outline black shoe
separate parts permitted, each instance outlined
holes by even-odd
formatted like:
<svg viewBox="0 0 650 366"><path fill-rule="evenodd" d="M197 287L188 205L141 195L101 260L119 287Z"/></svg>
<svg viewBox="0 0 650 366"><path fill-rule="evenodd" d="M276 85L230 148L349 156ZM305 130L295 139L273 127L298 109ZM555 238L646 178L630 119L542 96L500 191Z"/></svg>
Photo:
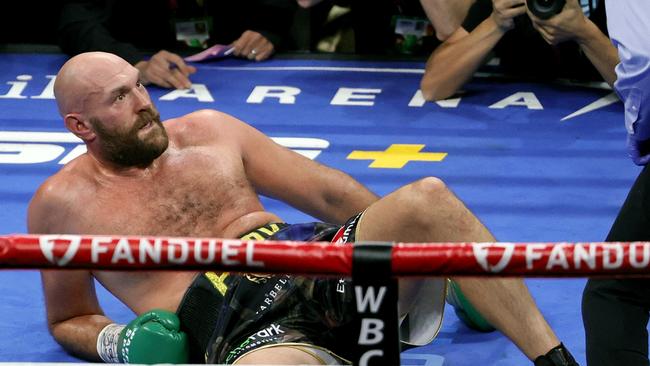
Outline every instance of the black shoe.
<svg viewBox="0 0 650 366"><path fill-rule="evenodd" d="M534 364L536 366L579 366L573 357L561 342L558 346L552 349L546 354L535 359Z"/></svg>

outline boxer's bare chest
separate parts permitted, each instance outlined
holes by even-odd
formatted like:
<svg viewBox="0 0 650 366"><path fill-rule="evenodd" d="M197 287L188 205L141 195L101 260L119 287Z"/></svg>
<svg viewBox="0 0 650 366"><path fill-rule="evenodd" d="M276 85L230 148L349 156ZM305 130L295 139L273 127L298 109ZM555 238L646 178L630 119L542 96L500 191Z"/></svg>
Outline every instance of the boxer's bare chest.
<svg viewBox="0 0 650 366"><path fill-rule="evenodd" d="M236 218L260 207L258 198L246 177L241 159L227 154L220 155L216 152L197 148L168 156L161 162L161 166L150 175L131 179L115 180L98 185L93 199L84 209L89 220L84 220L85 232L103 234L186 236L218 236L225 225Z"/></svg>

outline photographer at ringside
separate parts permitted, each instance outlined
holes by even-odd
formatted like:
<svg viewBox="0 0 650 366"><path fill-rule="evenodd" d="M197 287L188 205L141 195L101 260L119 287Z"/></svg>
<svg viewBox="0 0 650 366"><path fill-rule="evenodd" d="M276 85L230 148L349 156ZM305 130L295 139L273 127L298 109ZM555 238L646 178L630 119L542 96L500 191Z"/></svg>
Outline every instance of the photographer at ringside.
<svg viewBox="0 0 650 366"><path fill-rule="evenodd" d="M594 5L590 0L566 0L565 4L554 12L541 13L537 8L550 8L556 1L561 6L564 0L528 0L528 7L525 0L477 0L470 9L462 25L455 31L432 53L427 62L425 73L421 81L421 90L426 100L439 100L447 98L456 93L489 58L493 54L500 59L499 71L512 75L530 78L550 79L559 77L584 80L605 80L611 85L615 79L614 67L618 62L617 53L606 34L603 0Z"/></svg>

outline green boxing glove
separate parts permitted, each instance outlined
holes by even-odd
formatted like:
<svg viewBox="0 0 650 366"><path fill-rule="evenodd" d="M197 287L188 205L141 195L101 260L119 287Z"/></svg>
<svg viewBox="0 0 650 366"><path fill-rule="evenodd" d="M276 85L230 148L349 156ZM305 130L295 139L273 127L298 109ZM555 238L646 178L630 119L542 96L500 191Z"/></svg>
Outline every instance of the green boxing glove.
<svg viewBox="0 0 650 366"><path fill-rule="evenodd" d="M100 333L97 340L97 352L103 361L109 363L131 363L144 364L167 363L189 363L189 345L186 334L180 330L180 321L174 313L162 310L152 310L139 316L127 325L111 324L107 325Z"/></svg>

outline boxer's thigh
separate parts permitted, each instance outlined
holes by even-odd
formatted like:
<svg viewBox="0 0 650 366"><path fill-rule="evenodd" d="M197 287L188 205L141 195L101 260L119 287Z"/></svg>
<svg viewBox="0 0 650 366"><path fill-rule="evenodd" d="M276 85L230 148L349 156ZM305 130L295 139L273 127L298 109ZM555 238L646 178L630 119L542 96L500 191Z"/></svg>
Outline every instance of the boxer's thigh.
<svg viewBox="0 0 650 366"><path fill-rule="evenodd" d="M355 237L357 241L387 241L410 242L463 241L488 241L493 238L479 221L467 208L446 186L442 181L436 178L429 177L404 186L385 196L368 207L358 223Z"/></svg>
<svg viewBox="0 0 650 366"><path fill-rule="evenodd" d="M442 181L436 178L425 178L400 188L372 204L363 214L359 220L355 233L355 241L418 242L444 240L451 240L455 235L452 231L457 230L467 232L466 226L470 226L478 222L472 221L471 214L446 186ZM398 308L400 317L419 309L418 314L424 314L426 322L432 326L422 332L424 338L432 338L437 332L437 324L442 316L446 279L439 278L415 279L403 278L399 280L399 297ZM457 225L460 221L465 228L460 229Z"/></svg>
<svg viewBox="0 0 650 366"><path fill-rule="evenodd" d="M465 215L469 213L462 203L450 192L442 181L436 178L425 178L404 186L390 193L368 207L359 222L356 234L356 241L391 241L414 242L430 239L431 233L435 231L435 226L451 220L456 222L463 220Z"/></svg>
<svg viewBox="0 0 650 366"><path fill-rule="evenodd" d="M317 356L301 348L288 345L275 345L271 347L257 349L247 353L232 364L237 365L261 365L265 364L272 365L325 365L324 361Z"/></svg>

